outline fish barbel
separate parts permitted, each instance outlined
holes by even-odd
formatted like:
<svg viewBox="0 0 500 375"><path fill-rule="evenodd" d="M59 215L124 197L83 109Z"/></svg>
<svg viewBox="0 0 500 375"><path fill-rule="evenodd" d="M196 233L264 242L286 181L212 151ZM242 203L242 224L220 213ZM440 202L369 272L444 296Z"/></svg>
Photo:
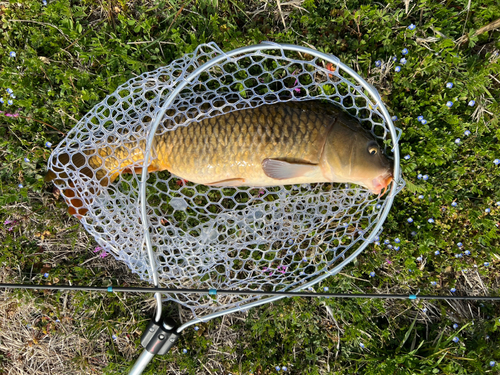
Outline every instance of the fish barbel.
<svg viewBox="0 0 500 375"><path fill-rule="evenodd" d="M350 183L361 185L378 194L389 185L393 177L392 167L373 136L362 128L358 120L346 114L332 104L325 104L318 101L304 102L287 102L234 111L165 131L154 138L152 152L156 157L148 166L148 171L153 172L166 170L182 179L210 186L245 186L256 187L325 182ZM99 181L101 185L107 186L122 173L130 171L130 167L143 159L146 142L129 142L115 147L107 146L93 151L77 152L73 155L61 154L57 159L65 167ZM71 186L63 192L71 214L80 217L88 211L77 187ZM46 181L68 178L65 169L54 166L47 173Z"/></svg>

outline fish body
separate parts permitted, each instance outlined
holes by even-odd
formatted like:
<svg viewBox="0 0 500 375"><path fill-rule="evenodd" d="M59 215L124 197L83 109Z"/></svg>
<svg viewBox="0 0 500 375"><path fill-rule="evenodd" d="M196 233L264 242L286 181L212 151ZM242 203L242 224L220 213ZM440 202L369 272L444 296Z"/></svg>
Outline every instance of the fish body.
<svg viewBox="0 0 500 375"><path fill-rule="evenodd" d="M163 132L154 138L152 149L154 159L148 167L149 172L166 170L183 179L197 183L214 186L245 186L260 187L293 184L331 182L357 183L378 194L392 181L392 168L373 136L362 128L358 121L331 104L312 101L308 102L286 102L235 111ZM97 150L76 153L71 157L73 166L86 166L78 170L82 173L98 180L105 186L112 182L119 174L125 172L136 162L143 159L145 141L138 141L114 147L107 146ZM69 191L70 213L80 216L87 211L77 193ZM54 179L66 173L62 169L49 171L48 179ZM68 164L70 157L65 154L58 157L61 164Z"/></svg>

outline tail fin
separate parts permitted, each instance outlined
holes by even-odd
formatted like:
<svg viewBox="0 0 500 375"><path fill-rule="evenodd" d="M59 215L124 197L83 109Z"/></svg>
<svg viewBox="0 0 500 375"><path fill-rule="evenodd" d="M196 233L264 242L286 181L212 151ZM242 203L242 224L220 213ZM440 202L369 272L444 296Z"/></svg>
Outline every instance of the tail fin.
<svg viewBox="0 0 500 375"><path fill-rule="evenodd" d="M72 153L63 153L57 156L57 160L52 160L49 171L45 177L45 182L54 181L55 185L65 186L62 193L69 207L68 212L72 215L80 219L88 212L87 208L100 190L96 185L104 187L109 185L122 173L142 172L142 167L137 167L136 163L143 157L142 151L145 147L145 141L134 141L115 148L108 146L99 149L95 152L79 151ZM75 175L92 181L83 188L75 185ZM164 166L155 161L148 166L148 172L154 172L164 170Z"/></svg>
<svg viewBox="0 0 500 375"><path fill-rule="evenodd" d="M88 156L80 152L70 155L66 152L57 156L58 161L53 161L51 168L45 176L46 183L52 181L58 185L66 185L67 187L62 192L64 198L68 206L68 213L80 219L88 212L87 205L91 203L95 194L95 189L87 189L90 194L86 193L74 183L62 167L58 167L63 165L68 169L94 180L103 186L108 186L119 174L98 179L105 173L101 167L97 171L85 166Z"/></svg>

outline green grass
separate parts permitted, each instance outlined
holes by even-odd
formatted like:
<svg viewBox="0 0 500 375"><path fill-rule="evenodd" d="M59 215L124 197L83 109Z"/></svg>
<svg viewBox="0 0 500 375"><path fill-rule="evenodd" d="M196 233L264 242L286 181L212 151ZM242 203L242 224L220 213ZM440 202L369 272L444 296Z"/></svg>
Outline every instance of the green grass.
<svg viewBox="0 0 500 375"><path fill-rule="evenodd" d="M304 1L282 6L281 14L276 2L236 1L49 1L48 5L32 0L1 5L0 64L0 111L0 204L1 276L3 282L56 283L90 285L147 285L109 256L101 259L93 241L74 218L67 217L65 204L43 179L50 150L44 143L56 145L84 114L129 78L157 68L193 51L198 44L214 41L225 51L266 40L305 45L336 55L377 88L401 131L401 153L412 158L401 161L407 187L397 196L380 240L400 238L400 251L372 244L341 273L319 285L336 292L449 294L480 295L498 295L500 255L500 168L493 161L500 158L500 59L500 31L495 29L476 35L475 31L500 18L500 6L496 0L478 2L458 1L435 2L430 0L409 2L408 10L401 1ZM176 348L164 357L156 357L147 373L271 374L279 364L294 374L499 374L500 365L490 368L489 361L500 362L500 304L473 302L349 300L292 298L200 325L198 332L188 328ZM151 296L33 291L0 292L0 373L89 373L120 374L126 372L140 353L139 339L154 306ZM394 55L398 60L386 70L376 66L378 59L386 66ZM175 305L166 305L174 317L180 316ZM408 51L406 65L399 62L405 47ZM421 114L427 121L426 125L416 120ZM429 180L417 179L418 174L429 175ZM54 360L52 371L44 366ZM12 88L15 99L6 92Z"/></svg>

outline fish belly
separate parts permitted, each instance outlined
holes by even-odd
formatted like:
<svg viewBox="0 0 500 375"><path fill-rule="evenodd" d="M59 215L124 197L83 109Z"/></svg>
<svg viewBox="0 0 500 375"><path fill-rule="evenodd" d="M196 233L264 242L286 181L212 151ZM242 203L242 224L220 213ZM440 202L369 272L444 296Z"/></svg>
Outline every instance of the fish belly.
<svg viewBox="0 0 500 375"><path fill-rule="evenodd" d="M274 186L278 185L323 182L327 181L318 167L312 172L301 176L285 179L276 179L268 177L264 172L262 165L263 159L276 159L290 163L319 165L327 136L335 120L331 113L325 112L320 105L288 103L281 103L236 111L179 127L171 131L167 131L156 139L156 150L160 167L179 177L196 183L235 186Z"/></svg>

